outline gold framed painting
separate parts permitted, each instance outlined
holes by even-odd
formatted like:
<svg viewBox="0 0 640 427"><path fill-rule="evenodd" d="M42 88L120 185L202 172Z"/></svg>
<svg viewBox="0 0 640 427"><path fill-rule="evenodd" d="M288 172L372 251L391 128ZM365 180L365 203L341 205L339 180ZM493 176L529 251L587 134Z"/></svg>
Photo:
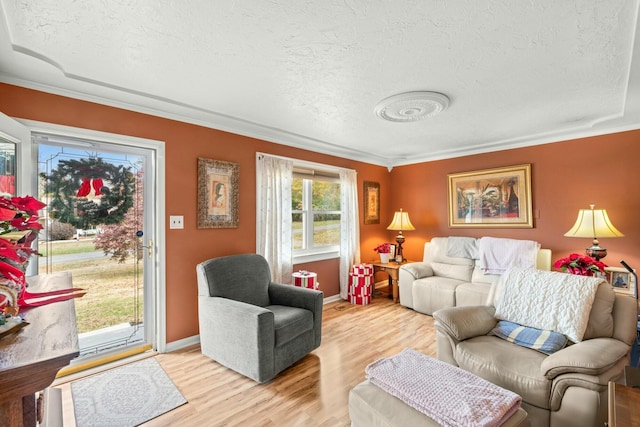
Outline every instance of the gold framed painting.
<svg viewBox="0 0 640 427"><path fill-rule="evenodd" d="M198 215L197 228L238 228L239 174L239 165L235 163L204 158L198 158Z"/></svg>
<svg viewBox="0 0 640 427"><path fill-rule="evenodd" d="M364 189L364 224L380 224L380 183L369 181L364 181L363 185Z"/></svg>
<svg viewBox="0 0 640 427"><path fill-rule="evenodd" d="M448 200L449 210L448 221L451 228L533 228L531 189L531 164L523 164L513 166L450 174L448 176Z"/></svg>

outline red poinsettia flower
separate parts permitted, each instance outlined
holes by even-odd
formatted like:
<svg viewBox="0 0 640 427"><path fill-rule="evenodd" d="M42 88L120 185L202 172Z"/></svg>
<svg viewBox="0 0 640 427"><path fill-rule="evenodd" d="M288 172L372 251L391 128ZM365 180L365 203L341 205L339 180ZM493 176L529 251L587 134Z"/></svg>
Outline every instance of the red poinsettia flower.
<svg viewBox="0 0 640 427"><path fill-rule="evenodd" d="M20 254L17 246L13 243L9 241L4 239L0 239L0 258L4 258L20 263L26 262L26 257Z"/></svg>
<svg viewBox="0 0 640 427"><path fill-rule="evenodd" d="M47 205L43 203L31 196L25 196L23 197L11 197L11 203L19 210L24 211L30 216L38 215L38 211Z"/></svg>
<svg viewBox="0 0 640 427"><path fill-rule="evenodd" d="M576 253L572 253L567 257L561 258L556 261L553 266L557 269L561 269L572 274L588 276L591 276L595 273L601 272L604 273L604 270L607 265L593 258L586 255L581 255Z"/></svg>
<svg viewBox="0 0 640 427"><path fill-rule="evenodd" d="M14 209L4 208L5 207L0 207L0 221L9 221L15 218L16 212Z"/></svg>

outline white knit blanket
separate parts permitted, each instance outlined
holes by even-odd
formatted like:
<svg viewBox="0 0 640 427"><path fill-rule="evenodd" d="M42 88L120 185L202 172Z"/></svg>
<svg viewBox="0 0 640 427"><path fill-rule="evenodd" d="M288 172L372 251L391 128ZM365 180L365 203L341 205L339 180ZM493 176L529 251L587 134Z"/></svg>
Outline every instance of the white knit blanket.
<svg viewBox="0 0 640 427"><path fill-rule="evenodd" d="M429 357L412 349L407 349L392 357L380 359L368 365L365 371L370 382L431 418L442 426L500 426L519 409L521 402L520 396L450 364Z"/></svg>
<svg viewBox="0 0 640 427"><path fill-rule="evenodd" d="M478 264L485 274L501 274L511 267L519 267L532 268L536 266L536 256L541 244L534 241L526 240L487 237L483 237L478 240L478 247L479 259Z"/></svg>
<svg viewBox="0 0 640 427"><path fill-rule="evenodd" d="M533 269L518 268L514 267L504 273L498 285L500 294L497 299L495 318L539 329L559 332L567 336L573 342L581 341L585 332L597 289L604 279Z"/></svg>

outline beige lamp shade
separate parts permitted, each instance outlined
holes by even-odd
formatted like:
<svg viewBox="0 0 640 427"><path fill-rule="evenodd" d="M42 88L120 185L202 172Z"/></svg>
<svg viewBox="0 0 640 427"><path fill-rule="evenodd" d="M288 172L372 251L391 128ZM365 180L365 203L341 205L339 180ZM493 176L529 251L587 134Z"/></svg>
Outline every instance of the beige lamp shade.
<svg viewBox="0 0 640 427"><path fill-rule="evenodd" d="M605 209L594 209L594 205L590 205L590 209L580 209L574 226L567 232L563 235L570 237L593 238L593 246L587 249L587 255L591 256L599 260L606 256L606 249L599 246L598 238L615 238L625 236L612 223Z"/></svg>
<svg viewBox="0 0 640 427"><path fill-rule="evenodd" d="M400 263L404 262L403 251L402 244L404 243L405 239L401 231L415 230L415 228L411 222L408 213L400 209L400 211L395 211L393 219L391 223L387 228L389 230L393 230L398 231L398 235L396 237L397 246L396 253L396 262Z"/></svg>
<svg viewBox="0 0 640 427"><path fill-rule="evenodd" d="M408 212L404 212L401 208L400 211L395 211L393 219L391 223L387 228L389 230L401 231L399 234L402 234L402 231L415 230L415 228L411 222L409 216Z"/></svg>

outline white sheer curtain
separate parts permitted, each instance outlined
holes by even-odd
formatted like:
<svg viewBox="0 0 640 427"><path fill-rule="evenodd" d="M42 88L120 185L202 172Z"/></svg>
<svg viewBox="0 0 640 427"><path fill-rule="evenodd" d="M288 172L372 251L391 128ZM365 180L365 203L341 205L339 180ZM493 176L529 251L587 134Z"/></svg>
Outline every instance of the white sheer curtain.
<svg viewBox="0 0 640 427"><path fill-rule="evenodd" d="M340 297L344 299L348 299L349 273L352 266L360 263L360 250L358 200L357 191L357 176L355 170L340 170L341 198L341 207L342 211L340 229Z"/></svg>
<svg viewBox="0 0 640 427"><path fill-rule="evenodd" d="M291 190L293 174L293 162L287 159L258 154L256 162L257 192L256 229L256 252L264 256L270 265L273 282L292 284L292 224L291 201Z"/></svg>

